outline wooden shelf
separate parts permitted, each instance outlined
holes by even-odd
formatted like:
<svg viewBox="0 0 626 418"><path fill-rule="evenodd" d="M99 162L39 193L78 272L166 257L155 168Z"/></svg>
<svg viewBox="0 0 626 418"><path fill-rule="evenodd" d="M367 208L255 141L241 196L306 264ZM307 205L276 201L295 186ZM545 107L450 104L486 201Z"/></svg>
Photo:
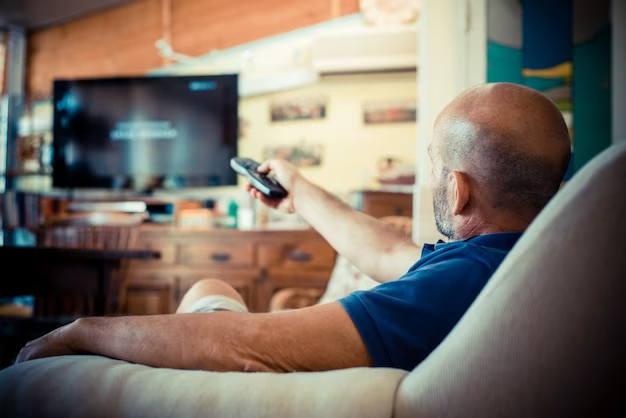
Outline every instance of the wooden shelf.
<svg viewBox="0 0 626 418"><path fill-rule="evenodd" d="M11 177L32 176L48 176L52 175L52 171L45 171L37 172L18 170L10 170L0 174L1 177Z"/></svg>
<svg viewBox="0 0 626 418"><path fill-rule="evenodd" d="M411 193L403 192L394 192L379 190L363 190L356 193L359 200L358 205L362 211L378 218L388 216L403 216L412 217L412 201L413 197Z"/></svg>

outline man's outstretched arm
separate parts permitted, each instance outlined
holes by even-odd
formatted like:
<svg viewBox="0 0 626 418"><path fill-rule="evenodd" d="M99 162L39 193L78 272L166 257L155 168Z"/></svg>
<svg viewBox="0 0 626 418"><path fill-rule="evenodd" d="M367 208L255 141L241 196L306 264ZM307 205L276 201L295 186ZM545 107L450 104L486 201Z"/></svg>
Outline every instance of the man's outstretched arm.
<svg viewBox="0 0 626 418"><path fill-rule="evenodd" d="M365 274L380 282L392 281L402 276L421 256L421 249L395 227L376 218L355 210L322 188L304 178L294 166L282 160L268 160L259 167L260 171L272 170L277 180L288 190L289 195L281 200L268 199L251 187L248 188L253 196L269 206L281 210L292 213L296 212L324 237L335 250L344 256Z"/></svg>
<svg viewBox="0 0 626 418"><path fill-rule="evenodd" d="M38 358L69 354L91 353L151 366L184 369L197 369L219 371L274 371L278 372L301 371L318 371L371 365L371 360L357 330L345 310L337 302L290 311L261 314L230 312L198 313L163 315L82 318L27 344L19 354L17 362Z"/></svg>

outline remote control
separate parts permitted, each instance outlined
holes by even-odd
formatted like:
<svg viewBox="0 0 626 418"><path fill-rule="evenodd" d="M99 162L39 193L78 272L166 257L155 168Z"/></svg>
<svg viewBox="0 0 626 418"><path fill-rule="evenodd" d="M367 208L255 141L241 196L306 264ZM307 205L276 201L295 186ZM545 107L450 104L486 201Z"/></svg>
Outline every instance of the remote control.
<svg viewBox="0 0 626 418"><path fill-rule="evenodd" d="M253 187L269 198L274 198L279 199L286 196L287 192L274 178L270 177L264 173L259 173L257 170L260 164L252 159L240 157L233 157L230 161L231 167L239 174L245 177Z"/></svg>

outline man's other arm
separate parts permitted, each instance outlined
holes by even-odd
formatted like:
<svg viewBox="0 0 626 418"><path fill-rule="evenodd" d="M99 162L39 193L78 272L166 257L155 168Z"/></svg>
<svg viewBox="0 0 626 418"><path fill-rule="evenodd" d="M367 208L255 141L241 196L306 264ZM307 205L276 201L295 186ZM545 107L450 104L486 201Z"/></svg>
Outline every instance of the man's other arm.
<svg viewBox="0 0 626 418"><path fill-rule="evenodd" d="M366 348L349 316L337 302L289 311L258 314L231 312L197 313L166 315L82 318L29 343L21 350L17 362L38 358L69 354L90 353L156 367L221 371L272 371L279 372L302 371L319 371L372 365Z"/></svg>

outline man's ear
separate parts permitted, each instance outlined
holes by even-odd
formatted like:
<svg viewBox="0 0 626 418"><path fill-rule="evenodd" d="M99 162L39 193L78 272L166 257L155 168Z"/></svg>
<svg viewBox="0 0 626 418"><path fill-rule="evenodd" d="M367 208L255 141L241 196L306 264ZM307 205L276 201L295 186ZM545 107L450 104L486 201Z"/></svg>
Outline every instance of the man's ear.
<svg viewBox="0 0 626 418"><path fill-rule="evenodd" d="M470 196L470 187L469 182L464 173L457 171L451 171L448 176L449 204L452 214L456 215L460 214L469 202Z"/></svg>

